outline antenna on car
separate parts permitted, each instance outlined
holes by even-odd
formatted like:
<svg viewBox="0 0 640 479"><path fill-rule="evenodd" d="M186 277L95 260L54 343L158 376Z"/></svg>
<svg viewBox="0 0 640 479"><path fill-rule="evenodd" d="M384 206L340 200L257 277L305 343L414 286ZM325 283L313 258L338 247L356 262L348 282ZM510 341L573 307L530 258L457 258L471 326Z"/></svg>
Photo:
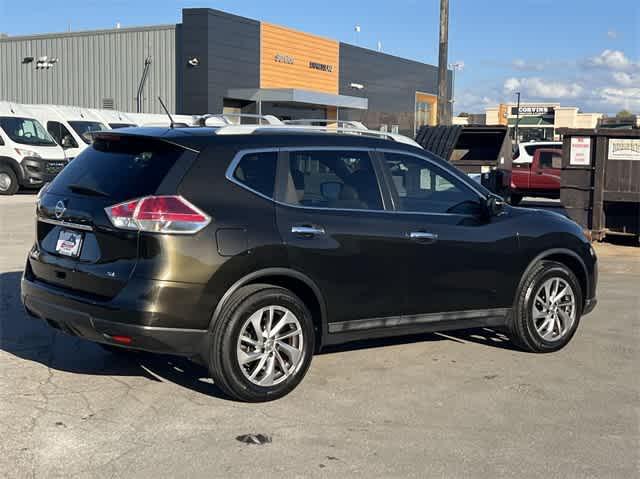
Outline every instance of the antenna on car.
<svg viewBox="0 0 640 479"><path fill-rule="evenodd" d="M162 99L159 95L158 98L158 99L162 107L169 118L170 120L170 128L174 128L174 121L172 117Z"/></svg>

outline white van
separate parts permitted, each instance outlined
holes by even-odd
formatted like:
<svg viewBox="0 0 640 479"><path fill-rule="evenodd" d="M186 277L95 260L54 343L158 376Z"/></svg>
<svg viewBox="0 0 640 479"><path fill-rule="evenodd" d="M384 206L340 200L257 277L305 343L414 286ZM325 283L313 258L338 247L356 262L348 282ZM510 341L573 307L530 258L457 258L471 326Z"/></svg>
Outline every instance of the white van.
<svg viewBox="0 0 640 479"><path fill-rule="evenodd" d="M170 127L170 122L169 117L165 114L137 113L127 113L128 117L135 121L140 126ZM196 126L196 121L192 115L180 115L171 113L171 115L175 123L188 126Z"/></svg>
<svg viewBox="0 0 640 479"><path fill-rule="evenodd" d="M91 133L97 131L101 131L109 129L95 113L86 108L70 106L46 105L26 105L29 109L33 111L36 117L54 139L61 145L69 159L73 159L82 152L85 148L91 144Z"/></svg>
<svg viewBox="0 0 640 479"><path fill-rule="evenodd" d="M15 103L0 101L0 195L11 195L17 192L20 187L37 188L50 181L62 170L67 163L63 149L59 146L27 107Z"/></svg>
<svg viewBox="0 0 640 479"><path fill-rule="evenodd" d="M130 114L115 110L101 109L91 109L89 110L99 117L101 121L111 129L115 129L138 126L136 122L129 116Z"/></svg>

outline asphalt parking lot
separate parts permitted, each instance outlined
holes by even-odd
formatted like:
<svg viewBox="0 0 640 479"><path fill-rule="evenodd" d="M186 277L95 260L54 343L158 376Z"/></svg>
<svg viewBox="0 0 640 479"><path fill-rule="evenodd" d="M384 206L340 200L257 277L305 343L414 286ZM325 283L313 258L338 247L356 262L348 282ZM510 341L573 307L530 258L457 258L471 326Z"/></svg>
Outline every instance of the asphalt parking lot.
<svg viewBox="0 0 640 479"><path fill-rule="evenodd" d="M291 395L273 403L244 405L221 398L205 369L180 359L138 354L126 359L107 353L91 343L64 335L26 317L19 300L19 281L25 255L33 240L34 195L0 197L0 472L2 477L317 477L602 477L631 478L640 475L640 355L640 247L597 245L600 261L599 304L594 313L585 317L573 341L563 351L548 355L533 355L514 350L505 336L493 330L474 330L353 344L333 349L315 357L306 379ZM267 434L272 442L261 445L241 443L236 437L246 434Z"/></svg>

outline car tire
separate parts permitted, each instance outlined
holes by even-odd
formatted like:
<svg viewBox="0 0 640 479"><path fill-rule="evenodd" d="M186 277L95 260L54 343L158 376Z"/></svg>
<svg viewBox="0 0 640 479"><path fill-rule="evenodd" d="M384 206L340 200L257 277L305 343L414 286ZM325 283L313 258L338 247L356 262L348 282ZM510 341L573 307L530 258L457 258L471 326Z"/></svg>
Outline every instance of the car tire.
<svg viewBox="0 0 640 479"><path fill-rule="evenodd" d="M233 399L249 402L261 402L275 400L289 393L301 382L311 363L315 341L314 327L310 311L298 297L287 289L267 284L256 284L242 287L235 292L224 305L211 330L208 364L214 383L226 394Z"/></svg>
<svg viewBox="0 0 640 479"><path fill-rule="evenodd" d="M510 204L514 206L515 206L519 205L523 198L523 195L519 194L511 193L509 200Z"/></svg>
<svg viewBox="0 0 640 479"><path fill-rule="evenodd" d="M0 165L0 195L8 195L6 196L14 195L18 191L19 187L18 179L15 173L11 167L4 165Z"/></svg>
<svg viewBox="0 0 640 479"><path fill-rule="evenodd" d="M583 295L580 284L574 273L562 263L551 261L539 261L526 275L522 282L517 295L510 324L509 331L512 342L525 351L540 353L555 352L570 342L579 324L583 305Z"/></svg>

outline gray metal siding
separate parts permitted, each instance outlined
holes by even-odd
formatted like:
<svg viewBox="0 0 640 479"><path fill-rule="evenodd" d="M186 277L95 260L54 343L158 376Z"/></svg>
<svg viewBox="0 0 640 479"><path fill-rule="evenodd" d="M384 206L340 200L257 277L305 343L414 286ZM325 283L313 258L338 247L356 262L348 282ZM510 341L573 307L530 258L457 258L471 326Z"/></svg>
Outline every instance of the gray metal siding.
<svg viewBox="0 0 640 479"><path fill-rule="evenodd" d="M170 110L176 110L176 26L164 26L44 35L0 39L0 99L22 103L39 103L73 105L86 107L101 108L103 98L113 98L115 110L135 111L136 104L135 98L147 54L153 57L144 93L143 112L162 113L157 97L161 95ZM59 57L58 63L48 70L35 70L35 62L38 56ZM30 64L21 64L23 57L34 56L34 62Z"/></svg>
<svg viewBox="0 0 640 479"><path fill-rule="evenodd" d="M229 89L236 88L259 88L260 48L260 22L212 9L183 9L182 35L183 41L182 45L183 57L179 62L183 77L182 104L182 113L221 113L223 106L223 99ZM194 56L199 58L200 66L196 68L187 66L187 60Z"/></svg>
<svg viewBox="0 0 640 479"><path fill-rule="evenodd" d="M415 116L415 92L421 92L437 95L438 67L347 44L340 43L340 70L339 93L345 95L365 97L370 101L368 111L346 110L340 112L340 118L362 121L370 128L378 129L382 123L389 125L397 124L400 128L400 133L413 136ZM365 86L362 90L351 88L350 83L357 83Z"/></svg>

